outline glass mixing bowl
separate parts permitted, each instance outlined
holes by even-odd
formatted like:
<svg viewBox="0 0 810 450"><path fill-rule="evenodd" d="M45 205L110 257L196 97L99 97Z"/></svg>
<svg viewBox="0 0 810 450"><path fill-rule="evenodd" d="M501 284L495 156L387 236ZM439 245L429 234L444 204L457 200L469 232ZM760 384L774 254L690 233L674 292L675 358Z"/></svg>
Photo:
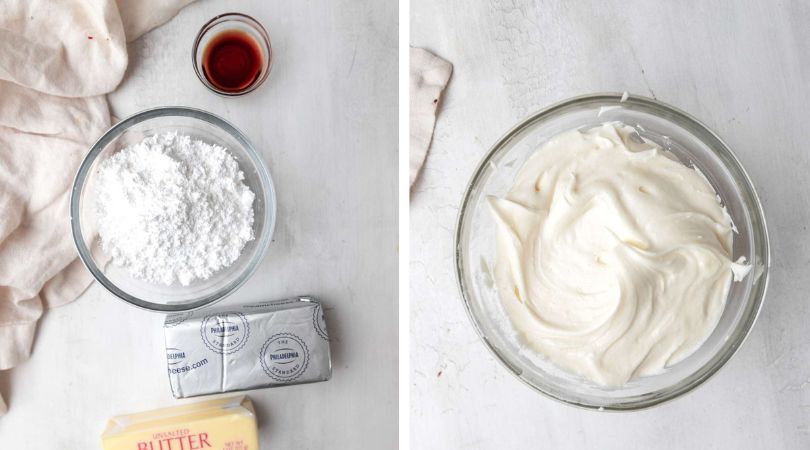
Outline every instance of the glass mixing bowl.
<svg viewBox="0 0 810 450"><path fill-rule="evenodd" d="M520 379L535 389L555 399L577 406L602 410L630 410L649 407L679 396L701 384L727 362L740 346L753 326L763 301L767 285L769 261L769 243L763 211L751 181L739 161L721 139L690 115L652 99L631 96L622 102L622 94L596 94L566 100L534 114L505 134L492 148L477 168L464 195L457 224L455 254L457 278L466 310L476 330L486 345L503 364ZM686 165L698 168L715 188L738 230L733 242L733 260L743 255L754 267L746 278L732 284L723 313L714 331L693 354L659 374L638 378L618 387L603 387L559 368L523 343L506 315L490 275L494 263L496 226L486 200L487 195L504 197L523 163L548 140L559 133L573 129L586 129L610 121L619 121L637 128L640 136L657 143L674 154Z"/></svg>
<svg viewBox="0 0 810 450"><path fill-rule="evenodd" d="M260 155L242 132L224 120L205 111L182 107L161 107L140 112L116 124L95 143L79 168L71 193L70 208L72 233L80 258L98 282L113 294L133 305L153 311L166 312L188 311L208 305L220 300L236 290L251 276L260 263L272 236L276 217L276 200L272 179ZM100 248L95 215L96 191L96 172L101 162L124 147L139 142L149 135L170 131L176 131L207 142L225 147L236 160L245 176L244 182L254 193L254 239L246 244L237 260L230 266L222 269L206 280L196 280L188 286L174 285L167 286L148 283L130 276L126 269L112 264Z"/></svg>

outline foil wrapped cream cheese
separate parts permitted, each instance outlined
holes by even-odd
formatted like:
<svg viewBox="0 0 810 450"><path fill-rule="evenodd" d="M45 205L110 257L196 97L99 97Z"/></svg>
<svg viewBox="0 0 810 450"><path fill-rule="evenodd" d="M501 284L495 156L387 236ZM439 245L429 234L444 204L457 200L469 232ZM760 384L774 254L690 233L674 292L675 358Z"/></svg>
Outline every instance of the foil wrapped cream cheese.
<svg viewBox="0 0 810 450"><path fill-rule="evenodd" d="M324 381L331 377L331 362L329 341L321 303L311 297L300 297L292 299L228 307L206 309L167 316L164 327L168 372L173 395L177 398L276 386Z"/></svg>

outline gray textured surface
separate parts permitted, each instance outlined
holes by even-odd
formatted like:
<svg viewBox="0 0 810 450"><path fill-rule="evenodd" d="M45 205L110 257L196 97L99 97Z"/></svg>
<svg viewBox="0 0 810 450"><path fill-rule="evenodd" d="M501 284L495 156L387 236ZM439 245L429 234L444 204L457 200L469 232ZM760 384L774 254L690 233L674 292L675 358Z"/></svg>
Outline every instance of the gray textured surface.
<svg viewBox="0 0 810 450"><path fill-rule="evenodd" d="M810 115L810 8L806 2L726 1L694 2L638 1L620 2L450 1L413 0L410 44L430 49L454 64L454 72L440 113L426 167L414 188L411 206L411 443L419 449L572 448L630 449L687 448L810 448L810 354L808 350L810 234L808 230L808 119ZM659 99L692 113L725 139L748 170L763 202L769 225L773 259L769 292L760 319L742 349L718 374L690 395L651 410L626 414L593 413L564 406L531 391L500 366L478 340L462 308L452 272L452 236L460 198L474 167L495 139L527 114L564 98L599 91L626 91Z"/></svg>
<svg viewBox="0 0 810 450"><path fill-rule="evenodd" d="M362 1L274 2L257 0L241 2L203 1L190 6L168 24L132 44L128 77L111 98L114 112L120 118L149 107L174 104L203 108L223 117L242 129L262 153L274 177L278 193L279 213L274 239L260 268L250 281L225 303L238 303L310 294L323 300L333 345L334 376L329 382L248 392L258 408L263 448L393 448L397 441L397 209L392 207L397 200L397 10L395 1ZM0 449L98 449L98 440L108 416L194 401L176 401L172 398L166 373L161 316L131 308L95 285L76 302L47 313L38 332L33 358L10 373L0 373L0 388L9 402L10 412L0 419ZM276 53L274 69L266 85L244 98L223 99L207 91L193 74L190 47L198 28L214 15L234 9L253 15L268 28Z"/></svg>

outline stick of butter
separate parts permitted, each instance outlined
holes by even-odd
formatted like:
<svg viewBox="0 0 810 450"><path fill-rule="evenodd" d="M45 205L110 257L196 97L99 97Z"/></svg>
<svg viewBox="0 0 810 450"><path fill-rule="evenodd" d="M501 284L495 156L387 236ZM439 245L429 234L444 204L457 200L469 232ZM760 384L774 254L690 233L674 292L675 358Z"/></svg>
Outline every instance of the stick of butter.
<svg viewBox="0 0 810 450"><path fill-rule="evenodd" d="M119 416L110 419L101 437L103 450L258 450L258 435L254 409L250 400L245 396L237 396Z"/></svg>

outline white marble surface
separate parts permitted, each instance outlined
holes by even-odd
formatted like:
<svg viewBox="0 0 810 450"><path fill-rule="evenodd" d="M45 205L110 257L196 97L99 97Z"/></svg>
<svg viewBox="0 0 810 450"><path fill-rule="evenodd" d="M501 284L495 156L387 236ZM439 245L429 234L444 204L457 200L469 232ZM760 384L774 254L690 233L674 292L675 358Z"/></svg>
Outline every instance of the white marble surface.
<svg viewBox="0 0 810 450"><path fill-rule="evenodd" d="M395 1L357 1L275 2L255 0L238 3L207 0L189 6L168 24L131 45L129 74L117 92L110 96L114 114L123 117L146 108L163 105L184 105L207 109L241 128L261 151L273 175L278 192L279 214L274 240L257 274L226 303L282 298L307 293L323 298L333 347L333 380L323 383L249 392L258 410L262 448L394 448L397 441L397 210L393 206L397 199L397 6ZM0 419L0 449L65 450L98 448L100 434L109 416L186 402L172 399L166 374L161 325L162 316L132 308L94 284L76 303L46 313L39 329L32 359L10 372L0 373L0 388L9 403L10 412ZM209 93L194 76L189 49L199 27L213 15L233 10L253 15L269 29L275 51L275 66L268 82L257 91L242 98L224 99Z"/></svg>
<svg viewBox="0 0 810 450"><path fill-rule="evenodd" d="M809 341L810 243L808 121L810 117L810 6L806 2L734 1L679 2L659 1L538 1L526 0L464 1L412 0L411 44L428 48L454 63L454 72L441 111L427 165L412 194L410 217L411 369L411 445L418 449L598 448L603 449L651 449L686 448L717 449L810 449L810 360ZM531 391L496 362L476 336L462 308L453 275L452 240L458 205L473 168L497 138L526 115L561 99L590 92L625 91L658 98L694 114L727 141L753 177L767 214L772 248L770 288L759 321L742 349L717 375L689 395L654 409L631 413L595 413L567 407Z"/></svg>

